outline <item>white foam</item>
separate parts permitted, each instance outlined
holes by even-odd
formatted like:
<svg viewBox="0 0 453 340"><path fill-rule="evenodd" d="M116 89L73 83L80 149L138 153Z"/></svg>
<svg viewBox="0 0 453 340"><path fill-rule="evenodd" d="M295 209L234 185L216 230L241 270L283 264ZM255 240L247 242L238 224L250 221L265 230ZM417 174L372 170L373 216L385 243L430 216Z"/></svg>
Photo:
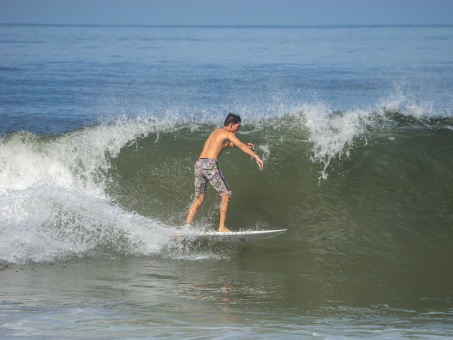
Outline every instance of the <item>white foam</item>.
<svg viewBox="0 0 453 340"><path fill-rule="evenodd" d="M417 102L416 98L405 93L403 86L396 86L395 90L385 98L378 100L374 107L352 109L340 113L333 110L329 105L322 103L302 104L297 110L301 113L301 117L309 134L308 138L312 145L312 161L323 164L320 179L328 179L327 170L332 160L350 156L351 152L357 143L361 146L369 145L367 141L370 131L378 132L386 123L395 124L395 117L388 112L396 112L400 115L411 117L417 120L427 120L437 118L452 117L451 112L444 111L440 112L431 102Z"/></svg>
<svg viewBox="0 0 453 340"><path fill-rule="evenodd" d="M120 119L112 124L104 124L94 127L88 127L66 135L58 136L51 140L28 133L20 133L0 140L0 161L2 165L0 172L0 188L5 189L24 189L39 184L44 184L71 189L78 189L100 197L105 197L105 181L104 174L110 169L110 158L116 157L124 146L134 142L136 138L145 137L151 132L164 131L174 128L174 122L163 119L158 120L151 118L139 118L135 119Z"/></svg>
<svg viewBox="0 0 453 340"><path fill-rule="evenodd" d="M148 255L158 253L164 244L171 238L169 229L157 221L127 212L116 206L111 205L105 200L85 195L77 191L65 190L44 185L22 190L10 191L8 195L0 196L0 211L2 222L0 228L2 236L0 243L0 260L13 263L23 263L29 261L42 262L63 259L69 256L82 256L91 251L100 252L112 250L117 252Z"/></svg>
<svg viewBox="0 0 453 340"><path fill-rule="evenodd" d="M52 261L63 256L81 256L90 251L98 251L104 247L112 247L114 251L130 253L149 254L159 252L163 245L170 240L171 231L156 220L133 214L111 204L106 194L107 182L106 173L110 167L110 159L118 155L121 148L154 131L164 131L172 128L172 124L163 120L159 123L152 119L123 119L111 124L105 124L80 130L50 139L27 133L23 133L1 138L0 143L0 216L0 261L19 263L30 261Z"/></svg>
<svg viewBox="0 0 453 340"><path fill-rule="evenodd" d="M320 176L325 180L327 177L326 170L332 159L336 158L349 157L351 148L353 147L355 139L359 136L363 135L371 121L371 116L369 111L357 109L348 111L341 114L335 114L329 106L321 104L315 105L304 105L301 109L306 119L305 125L309 132L309 140L312 144L312 157L315 162L321 162L324 166Z"/></svg>
<svg viewBox="0 0 453 340"><path fill-rule="evenodd" d="M200 121L183 121L178 115L169 112L167 118L156 119L150 116L132 119L120 118L113 122L85 128L63 135L56 135L52 139L27 133L17 133L13 135L0 137L0 255L0 261L19 263L29 261L52 261L63 256L81 256L91 251L98 251L104 247L112 247L116 251L128 253L149 254L159 253L171 239L172 229L164 226L158 221L128 212L112 204L106 192L111 159L118 156L122 148L151 133L173 131L181 127L196 128ZM316 102L283 108L279 102L277 117L269 124L274 124L279 118L290 114L290 124L296 123L290 133L300 133L311 145L311 156L313 161L322 165L320 178L325 180L332 160L350 156L356 144L366 145L367 133L383 120L388 119L387 113L392 110L415 117L432 118L437 112L427 103L418 104L415 99L398 90L379 102L373 108L353 109L337 114L328 104ZM255 134L269 127L258 114L252 111L245 120L256 127ZM270 159L271 142L256 147L266 161ZM282 124L287 124L286 119L281 119Z"/></svg>

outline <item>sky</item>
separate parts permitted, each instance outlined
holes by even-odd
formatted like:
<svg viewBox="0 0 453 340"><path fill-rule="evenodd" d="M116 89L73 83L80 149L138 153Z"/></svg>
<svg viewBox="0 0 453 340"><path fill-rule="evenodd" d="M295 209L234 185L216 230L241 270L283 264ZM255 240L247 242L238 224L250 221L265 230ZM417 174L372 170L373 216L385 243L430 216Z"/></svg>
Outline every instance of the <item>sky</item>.
<svg viewBox="0 0 453 340"><path fill-rule="evenodd" d="M131 25L429 25L433 24L444 25L453 25L453 0L0 0L0 23L44 24Z"/></svg>

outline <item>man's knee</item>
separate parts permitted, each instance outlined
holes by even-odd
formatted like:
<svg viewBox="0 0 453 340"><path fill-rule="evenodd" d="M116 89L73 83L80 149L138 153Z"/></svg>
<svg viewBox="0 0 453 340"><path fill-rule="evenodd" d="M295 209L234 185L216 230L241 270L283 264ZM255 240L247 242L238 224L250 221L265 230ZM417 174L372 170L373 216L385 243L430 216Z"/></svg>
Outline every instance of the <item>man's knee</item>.
<svg viewBox="0 0 453 340"><path fill-rule="evenodd" d="M201 195L197 196L195 200L196 200L199 205L200 205L204 202L205 198L205 195L203 194L199 194Z"/></svg>
<svg viewBox="0 0 453 340"><path fill-rule="evenodd" d="M221 207L224 206L228 206L230 199L231 198L230 195L221 195Z"/></svg>

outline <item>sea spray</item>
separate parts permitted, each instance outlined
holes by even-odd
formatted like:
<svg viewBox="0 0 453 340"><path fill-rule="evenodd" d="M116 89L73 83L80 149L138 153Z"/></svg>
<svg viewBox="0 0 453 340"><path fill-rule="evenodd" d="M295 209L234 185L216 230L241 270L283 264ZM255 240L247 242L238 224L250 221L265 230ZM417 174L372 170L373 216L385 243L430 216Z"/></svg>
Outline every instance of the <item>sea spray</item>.
<svg viewBox="0 0 453 340"><path fill-rule="evenodd" d="M96 254L100 255L120 253L124 255L131 254L151 254L158 253L163 245L170 239L169 231L157 221L134 214L126 212L119 207L111 205L104 200L75 191L61 188L57 189L47 186L36 186L25 190L17 190L10 192L8 196L0 196L2 221L1 225L2 245L0 253L1 261L13 263L36 262L52 262L70 257L79 257Z"/></svg>
<svg viewBox="0 0 453 340"><path fill-rule="evenodd" d="M108 172L111 166L111 159L117 156L123 147L131 144L138 138L142 138L152 131L164 131L169 127L168 122L151 119L120 119L114 123L85 128L66 134L53 137L36 135L24 132L3 136L0 142L0 159L2 166L0 173L0 195L1 261L20 263L30 261L50 261L67 256L80 256L89 251L96 251L108 247L123 253L137 253L145 254L159 251L160 243L165 243L170 231L162 232L162 226L158 221L137 215L112 204L106 192L109 182Z"/></svg>
<svg viewBox="0 0 453 340"><path fill-rule="evenodd" d="M151 132L162 132L177 128L174 123L163 119L137 117L136 119L120 118L113 122L85 128L53 137L40 136L27 132L23 132L1 137L0 142L0 160L3 166L0 172L0 186L4 189L23 189L38 184L46 183L46 184L85 191L100 197L105 197L106 178L105 174L111 166L110 159L116 157L123 147L133 143L136 139L145 137Z"/></svg>
<svg viewBox="0 0 453 340"><path fill-rule="evenodd" d="M333 113L330 107L321 104L316 106L304 106L303 111L307 119L306 126L310 132L309 140L313 143L313 160L322 163L324 166L321 172L321 179L327 179L327 169L333 159L337 158L341 159L344 156L349 157L351 148L353 147L355 139L362 136L367 130L370 120L369 112L362 110L352 110L342 113Z"/></svg>
<svg viewBox="0 0 453 340"><path fill-rule="evenodd" d="M404 85L399 85L386 97L377 101L373 107L365 108L356 108L345 111L336 111L325 103L302 104L300 110L305 122L304 126L308 129L309 135L308 139L312 143L311 158L314 162L322 164L323 168L320 173L320 180L326 180L328 176L328 169L333 159L349 158L355 146L368 146L368 138L386 130L392 131L403 126L409 128L428 127L439 128L439 124L448 126L451 122L452 115L451 110L438 111L431 102L420 102L413 96L405 92ZM400 118L404 116L404 121Z"/></svg>
<svg viewBox="0 0 453 340"><path fill-rule="evenodd" d="M142 118L121 118L97 125L54 136L41 136L26 132L1 136L0 157L3 166L0 170L0 195L1 261L14 263L55 261L75 257L122 254L140 255L161 254L168 246L175 228L182 223L193 192L193 163L204 140L215 124L214 119L205 123L194 120ZM258 153L267 161L265 171L257 172L254 162L244 162L240 151L231 150L219 161L234 191L230 219L235 228L248 228L259 223L272 227L286 218L275 218L275 207L282 211L298 202L305 207L300 218L316 221L322 216L332 214L338 220L335 210L328 212L318 204L318 191L328 190L329 184L342 185L334 175L332 179L327 175L341 170L347 176L350 170L349 163L359 170L370 153L378 159L391 156L398 149L387 143L402 146L403 136L434 136L448 139L452 124L450 118L436 118L412 102L409 112L403 99L396 102L392 100L394 111L389 111L385 105L372 109L353 109L343 112L335 112L326 104L304 104L290 107L285 115L264 119L249 115L240 137L245 141L254 142ZM210 195L200 215L201 224L211 227L217 223L218 211L215 195ZM406 173L411 166L395 158L381 160L387 173ZM440 178L447 178L443 164L449 160L435 162ZM293 215L298 216L300 208L296 205ZM439 153L443 144L439 144L439 150L433 149L433 154ZM426 157L420 157L419 164L425 164ZM349 158L348 165L342 163L343 158ZM324 212L312 215L317 208ZM243 208L234 207L239 202Z"/></svg>

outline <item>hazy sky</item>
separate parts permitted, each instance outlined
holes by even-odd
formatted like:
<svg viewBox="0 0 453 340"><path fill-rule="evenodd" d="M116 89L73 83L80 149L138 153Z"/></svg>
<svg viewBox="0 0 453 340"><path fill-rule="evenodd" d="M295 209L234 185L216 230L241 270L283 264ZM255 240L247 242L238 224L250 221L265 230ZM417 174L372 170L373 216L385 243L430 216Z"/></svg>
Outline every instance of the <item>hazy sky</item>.
<svg viewBox="0 0 453 340"><path fill-rule="evenodd" d="M0 0L0 23L73 24L146 25L340 25L357 24L361 25L388 24L396 25L415 24L453 24L453 0Z"/></svg>

